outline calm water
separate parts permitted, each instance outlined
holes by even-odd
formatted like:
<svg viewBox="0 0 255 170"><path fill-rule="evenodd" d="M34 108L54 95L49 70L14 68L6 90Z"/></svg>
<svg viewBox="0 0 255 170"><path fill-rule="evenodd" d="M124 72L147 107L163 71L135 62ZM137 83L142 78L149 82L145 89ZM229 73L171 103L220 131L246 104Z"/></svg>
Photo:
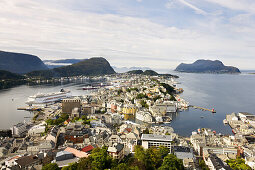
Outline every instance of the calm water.
<svg viewBox="0 0 255 170"><path fill-rule="evenodd" d="M255 75L242 74L238 75L232 75L202 74L180 73L174 73L181 77L177 80L181 83L177 86L184 88L184 92L181 96L190 103L190 104L207 108L215 108L217 112L214 114L190 108L189 110L177 113L172 122L171 125L178 134L185 136L190 136L192 131L196 130L199 128L210 128L214 130L218 133L231 134L231 129L223 124L222 120L225 118L226 114L243 111L253 113L255 112ZM0 113L1 117L0 122L0 128L8 128L14 124L24 120L24 117L28 116L32 116L29 112L23 111L18 111L16 107L24 107L28 96L33 95L39 92L45 93L46 92L54 92L60 90L61 87L71 90L73 95L78 95L87 94L86 91L79 90L84 84L78 81L79 82L64 85L54 86L47 86L43 85L30 87L25 85L6 90L0 91ZM199 118L204 115L204 118Z"/></svg>
<svg viewBox="0 0 255 170"><path fill-rule="evenodd" d="M216 74L202 74L180 73L174 73L180 76L179 80L180 84L177 86L184 88L184 92L181 96L186 100L192 105L198 106L210 109L215 108L217 112L214 115L213 113L190 108L188 111L184 111L177 114L175 118L171 124L175 131L181 135L190 136L192 131L196 130L199 128L210 128L214 130L218 133L228 134L232 134L231 129L227 126L223 124L223 120L227 114L234 112L246 112L255 113L255 75L243 74L238 75ZM202 115L205 118L201 118Z"/></svg>

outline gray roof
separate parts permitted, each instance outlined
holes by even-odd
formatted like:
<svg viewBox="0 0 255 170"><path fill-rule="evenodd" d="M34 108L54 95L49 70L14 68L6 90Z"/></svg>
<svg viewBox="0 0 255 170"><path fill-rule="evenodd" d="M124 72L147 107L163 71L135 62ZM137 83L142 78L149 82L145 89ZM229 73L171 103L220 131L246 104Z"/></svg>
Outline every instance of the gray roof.
<svg viewBox="0 0 255 170"><path fill-rule="evenodd" d="M59 151L61 152L57 152L56 157L58 157L64 155L71 155L69 154L74 155L72 153L65 151Z"/></svg>
<svg viewBox="0 0 255 170"><path fill-rule="evenodd" d="M172 141L172 136L170 135L162 135L148 134L142 134L141 140L154 141L161 141L168 142Z"/></svg>

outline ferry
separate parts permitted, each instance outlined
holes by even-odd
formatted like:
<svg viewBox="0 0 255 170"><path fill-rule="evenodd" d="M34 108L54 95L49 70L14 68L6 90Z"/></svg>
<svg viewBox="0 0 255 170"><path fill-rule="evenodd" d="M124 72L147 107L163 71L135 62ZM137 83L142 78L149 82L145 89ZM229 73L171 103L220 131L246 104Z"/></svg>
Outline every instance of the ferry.
<svg viewBox="0 0 255 170"><path fill-rule="evenodd" d="M70 91L68 90L61 89L60 92L47 93L45 94L40 93L33 96L29 96L27 102L26 100L26 104L28 104L30 106L34 104L43 104L52 103L57 101L61 101L63 99L68 98L72 96Z"/></svg>
<svg viewBox="0 0 255 170"><path fill-rule="evenodd" d="M86 86L81 89L86 90L94 90L98 89L98 87L90 86Z"/></svg>

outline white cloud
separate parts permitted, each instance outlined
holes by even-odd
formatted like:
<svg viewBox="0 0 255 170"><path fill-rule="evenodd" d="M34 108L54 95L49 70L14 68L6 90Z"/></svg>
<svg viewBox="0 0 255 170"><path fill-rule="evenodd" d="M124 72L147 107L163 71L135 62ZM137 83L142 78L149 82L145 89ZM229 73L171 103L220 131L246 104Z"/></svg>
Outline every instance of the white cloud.
<svg viewBox="0 0 255 170"><path fill-rule="evenodd" d="M238 27L231 28L232 25L227 25L215 23L201 25L206 31L201 28L179 28L175 26L166 26L152 22L149 19L123 16L115 14L103 14L88 12L67 10L64 4L59 7L53 6L49 3L32 0L4 0L0 2L0 44L1 50L7 50L19 52L31 53L39 56L43 59L56 58L86 58L96 56L102 56L108 59L112 65L121 66L146 66L152 68L175 68L180 62L187 61L193 61L199 58L221 59L229 65L234 65L247 68L252 67L253 55L255 51L254 47L248 46L254 36L253 32L249 32L249 37L240 33L237 40L234 36ZM219 28L226 29L229 33L225 36L217 33ZM212 32L208 28L217 27ZM249 60L248 64L244 64L247 59ZM237 62L237 57L240 62Z"/></svg>

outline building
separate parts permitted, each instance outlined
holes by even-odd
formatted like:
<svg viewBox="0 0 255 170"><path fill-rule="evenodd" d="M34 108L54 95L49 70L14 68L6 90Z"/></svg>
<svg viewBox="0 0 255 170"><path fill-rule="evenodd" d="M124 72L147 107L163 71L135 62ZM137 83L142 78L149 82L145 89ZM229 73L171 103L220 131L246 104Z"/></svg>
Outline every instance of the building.
<svg viewBox="0 0 255 170"><path fill-rule="evenodd" d="M19 123L10 128L12 132L12 135L15 137L21 137L25 136L27 131L26 124L24 123Z"/></svg>
<svg viewBox="0 0 255 170"><path fill-rule="evenodd" d="M124 144L116 143L114 143L113 146L107 148L109 149L107 151L108 153L112 158L120 160L123 159L124 155Z"/></svg>
<svg viewBox="0 0 255 170"><path fill-rule="evenodd" d="M177 158L183 160L184 167L186 168L190 168L194 167L194 160L195 158L192 148L181 146L174 146L173 148L174 152L174 156L175 154Z"/></svg>
<svg viewBox="0 0 255 170"><path fill-rule="evenodd" d="M81 110L81 99L79 98L69 98L67 99L63 99L62 102L62 112L64 113L71 114L73 109L75 108L79 108L77 109Z"/></svg>
<svg viewBox="0 0 255 170"><path fill-rule="evenodd" d="M171 149L171 143L173 140L171 135L162 135L146 134L142 134L141 141L142 139L142 146L146 149L150 148L151 147L155 147L164 146L170 149Z"/></svg>
<svg viewBox="0 0 255 170"><path fill-rule="evenodd" d="M45 132L45 128L46 128L44 124L45 123L41 123L41 124L33 126L33 127L28 130L28 135L31 136L41 136L41 134Z"/></svg>

